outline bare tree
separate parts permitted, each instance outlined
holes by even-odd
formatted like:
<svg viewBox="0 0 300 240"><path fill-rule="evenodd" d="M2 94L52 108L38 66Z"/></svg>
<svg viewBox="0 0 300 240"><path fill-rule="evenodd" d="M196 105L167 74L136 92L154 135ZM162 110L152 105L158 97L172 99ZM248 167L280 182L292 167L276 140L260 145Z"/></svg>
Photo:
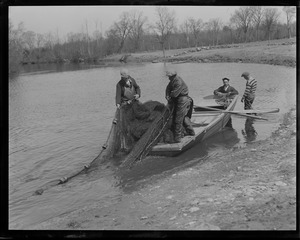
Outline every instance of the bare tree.
<svg viewBox="0 0 300 240"><path fill-rule="evenodd" d="M188 20L185 20L180 26L180 30L182 34L183 34L187 44L188 48L190 47L190 38L189 40L190 34L190 25Z"/></svg>
<svg viewBox="0 0 300 240"><path fill-rule="evenodd" d="M41 48L44 46L45 42L44 36L41 34L37 34L36 37L36 44L38 53L37 56L37 60L39 63L40 59L41 53Z"/></svg>
<svg viewBox="0 0 300 240"><path fill-rule="evenodd" d="M287 23L288 37L291 38L291 32L290 30L291 26L291 22L292 20L295 16L296 12L296 8L293 6L287 6L283 8L284 13L285 12L287 19Z"/></svg>
<svg viewBox="0 0 300 240"><path fill-rule="evenodd" d="M250 8L252 12L253 22L255 27L256 33L256 41L260 40L258 39L259 28L263 19L263 17L264 11L262 7L258 6L254 6L250 7Z"/></svg>
<svg viewBox="0 0 300 240"><path fill-rule="evenodd" d="M26 48L30 51L31 51L35 48L36 44L36 33L32 31L27 31L23 33L22 36L25 46L25 48Z"/></svg>
<svg viewBox="0 0 300 240"><path fill-rule="evenodd" d="M122 49L123 49L125 41L132 30L132 20L129 12L123 12L120 17L120 20L117 22L115 22L113 27L115 31L116 36L119 38L119 46L117 52L120 53L121 53Z"/></svg>
<svg viewBox="0 0 300 240"><path fill-rule="evenodd" d="M86 19L85 23L86 31L86 35L87 47L88 57L90 58L91 57L90 48L90 43L88 29L88 24Z"/></svg>
<svg viewBox="0 0 300 240"><path fill-rule="evenodd" d="M213 45L218 45L218 37L220 30L222 26L222 22L219 18L215 18L210 20L209 21L211 26L212 34Z"/></svg>
<svg viewBox="0 0 300 240"><path fill-rule="evenodd" d="M189 21L190 29L194 37L195 41L195 47L198 47L200 36L201 30L203 29L204 25L203 21L200 18L196 20L197 19L191 18L189 18L188 21Z"/></svg>
<svg viewBox="0 0 300 240"><path fill-rule="evenodd" d="M22 60L23 48L23 44L22 35L24 31L24 27L23 23L20 23L16 29L10 19L9 22L9 30L8 28L9 34L8 38L9 50L9 74L15 73L19 71L19 64Z"/></svg>
<svg viewBox="0 0 300 240"><path fill-rule="evenodd" d="M53 50L53 46L54 46L55 39L52 33L50 32L48 32L45 36L45 43L46 47L50 49L51 50Z"/></svg>
<svg viewBox="0 0 300 240"><path fill-rule="evenodd" d="M273 8L267 8L266 10L265 8L264 19L264 24L266 31L268 35L268 40L270 40L271 36L271 31L272 33L273 29L277 22L280 15L280 14L277 9Z"/></svg>
<svg viewBox="0 0 300 240"><path fill-rule="evenodd" d="M144 26L147 20L147 17L144 17L142 12L138 11L133 11L129 14L131 14L131 30L129 34L130 39L133 41L133 47L135 51L140 49L140 45L142 37L144 33Z"/></svg>
<svg viewBox="0 0 300 240"><path fill-rule="evenodd" d="M237 28L241 28L244 34L245 38L245 42L247 42L248 38L247 33L252 21L252 17L253 13L250 7L240 7L237 11L236 9L234 13L229 20L235 24Z"/></svg>
<svg viewBox="0 0 300 240"><path fill-rule="evenodd" d="M164 7L157 7L156 10L157 15L158 19L152 27L154 31L156 38L161 45L163 53L164 58L165 56L165 44L170 36L172 32L175 28L175 13L174 11L170 12L168 8Z"/></svg>
<svg viewBox="0 0 300 240"><path fill-rule="evenodd" d="M44 36L41 34L37 34L36 37L36 44L37 48L41 48L44 44L45 43Z"/></svg>

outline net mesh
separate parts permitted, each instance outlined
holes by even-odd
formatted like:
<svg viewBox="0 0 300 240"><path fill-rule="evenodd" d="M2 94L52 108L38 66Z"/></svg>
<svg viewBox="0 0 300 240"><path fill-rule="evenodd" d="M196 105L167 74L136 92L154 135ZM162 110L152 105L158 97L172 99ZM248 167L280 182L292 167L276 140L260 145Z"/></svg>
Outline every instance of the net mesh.
<svg viewBox="0 0 300 240"><path fill-rule="evenodd" d="M86 173L87 170L96 169L99 165L107 160L114 158L117 154L126 154L125 159L120 167L129 167L136 161L141 159L148 154L151 149L162 137L161 137L167 129L169 129L173 111L173 108L156 101L150 101L143 104L138 101L134 101L132 104L123 106L119 109L116 110L110 131L108 137L99 154L94 160L84 166L81 170L67 176L54 180L43 185L32 194L37 195L41 195L47 189L53 186L65 183L75 177L82 173Z"/></svg>
<svg viewBox="0 0 300 240"><path fill-rule="evenodd" d="M170 121L172 118L173 109L157 101L150 101L143 103L135 100L132 104L122 106L119 110L117 108L111 129L107 140L100 154L91 164L96 165L104 161L112 158L120 153L125 153L127 154L120 167L130 167L134 162L139 160L146 156L154 145L161 140L163 135L170 126Z"/></svg>

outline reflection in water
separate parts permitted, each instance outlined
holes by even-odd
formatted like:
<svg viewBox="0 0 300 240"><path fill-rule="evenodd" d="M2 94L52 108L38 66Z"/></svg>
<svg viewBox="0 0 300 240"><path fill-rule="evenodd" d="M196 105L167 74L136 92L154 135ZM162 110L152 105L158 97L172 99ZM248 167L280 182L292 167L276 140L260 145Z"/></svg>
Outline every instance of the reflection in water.
<svg viewBox="0 0 300 240"><path fill-rule="evenodd" d="M212 136L213 137L208 138L206 142L211 146L221 146L226 148L230 148L236 145L241 140L238 138L238 134L237 131L233 128L232 119L230 116L229 120L225 126L222 131L219 132Z"/></svg>
<svg viewBox="0 0 300 240"><path fill-rule="evenodd" d="M245 122L245 128L241 130L246 142L251 142L256 140L257 134L257 133L253 125L254 119L252 118L247 118Z"/></svg>
<svg viewBox="0 0 300 240"><path fill-rule="evenodd" d="M155 180L160 177L164 177L166 175L170 175L179 170L194 166L194 165L205 161L214 154L214 150L218 147L225 148L231 148L240 141L237 131L232 127L232 121L231 117L223 130L217 133L205 140L201 142L185 152L175 157L159 157L149 156L140 162L133 166L133 168L127 171L116 171L117 185L125 192L130 192L136 190L140 186L150 181Z"/></svg>
<svg viewBox="0 0 300 240"><path fill-rule="evenodd" d="M84 63L59 63L39 64L31 64L23 65L21 71L22 75L33 74L48 73L53 72L57 72L74 71L90 69L96 68L100 68L113 66L117 67L121 65L123 65L122 64L118 62L117 63L111 62L113 63L107 63L99 62L94 64Z"/></svg>

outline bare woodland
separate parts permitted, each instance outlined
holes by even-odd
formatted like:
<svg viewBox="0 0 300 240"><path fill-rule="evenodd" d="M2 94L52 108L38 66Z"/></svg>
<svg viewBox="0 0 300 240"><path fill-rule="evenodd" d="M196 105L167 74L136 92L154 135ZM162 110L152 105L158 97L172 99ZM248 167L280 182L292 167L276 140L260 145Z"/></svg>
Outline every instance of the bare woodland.
<svg viewBox="0 0 300 240"><path fill-rule="evenodd" d="M82 24L82 31L77 33L69 32L64 39L59 38L58 33L39 34L32 31L27 31L23 23L15 26L9 20L9 73L18 72L20 64L37 63L80 62L96 62L110 55L117 54L127 54L141 52L147 52L161 50L164 57L166 51L172 49L207 47L210 46L223 45L246 42L270 40L275 39L290 38L296 36L296 7L293 6L283 7L282 12L275 8L270 7L250 6L251 7L243 6L236 10L231 16L229 22L225 23L219 18L210 19L205 23L200 17L197 19L188 17L181 23L178 22L176 14L167 7L156 7L156 21L150 23L142 11L124 11L106 32L102 33L99 23L95 21L95 32L89 32L87 21ZM279 17L282 13L286 18L286 22L279 22Z"/></svg>

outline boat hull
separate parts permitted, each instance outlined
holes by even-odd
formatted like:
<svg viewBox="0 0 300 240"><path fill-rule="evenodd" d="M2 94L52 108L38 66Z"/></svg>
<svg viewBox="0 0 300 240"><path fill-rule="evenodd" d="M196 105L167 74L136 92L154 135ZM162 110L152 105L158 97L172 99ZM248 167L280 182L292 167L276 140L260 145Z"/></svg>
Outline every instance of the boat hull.
<svg viewBox="0 0 300 240"><path fill-rule="evenodd" d="M194 128L195 136L187 136L183 137L180 143L174 143L168 144L164 143L160 143L154 146L151 150L150 155L168 156L176 156L184 152L204 140L218 132L224 128L228 122L232 114L224 112L220 113L221 112L207 111L199 111L195 110L197 111L197 115L192 116L192 121L195 125ZM231 111L233 110L236 104L238 96L235 96L231 103L226 110ZM213 106L218 110L220 106Z"/></svg>

